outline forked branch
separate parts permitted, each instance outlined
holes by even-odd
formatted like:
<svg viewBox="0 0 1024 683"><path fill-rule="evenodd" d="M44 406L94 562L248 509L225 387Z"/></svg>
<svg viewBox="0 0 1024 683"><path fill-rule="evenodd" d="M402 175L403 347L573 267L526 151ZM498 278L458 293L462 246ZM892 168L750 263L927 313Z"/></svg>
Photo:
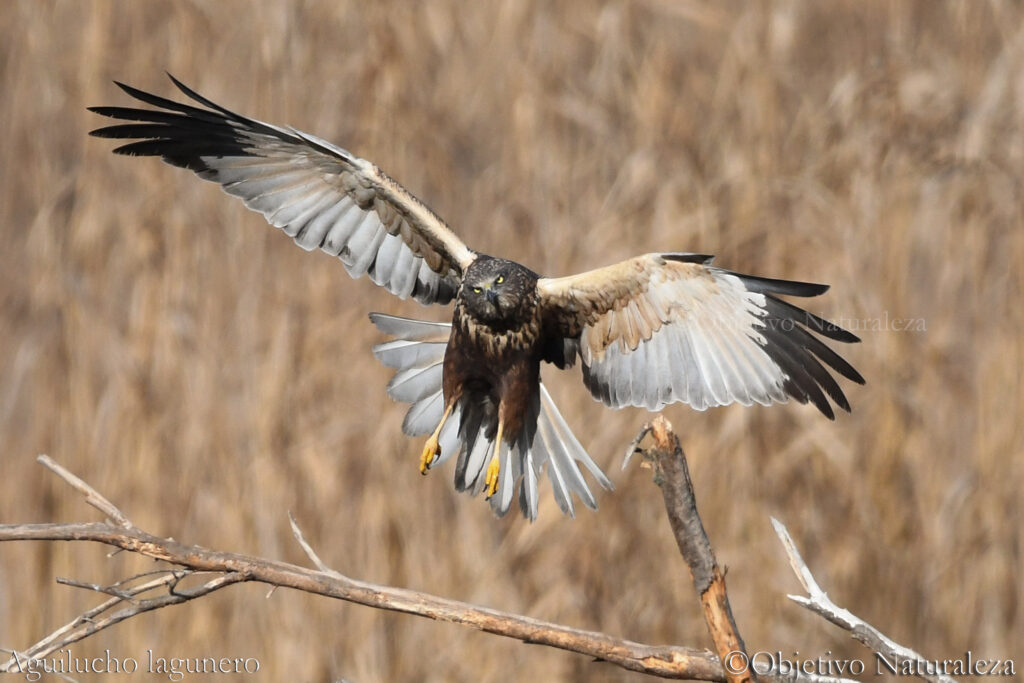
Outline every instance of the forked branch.
<svg viewBox="0 0 1024 683"><path fill-rule="evenodd" d="M917 676L932 683L956 683L954 678L934 671L935 665L916 652L895 642L873 626L833 602L819 586L800 554L785 526L772 517L772 525L786 552L793 570L808 596L786 595L789 599L849 632L851 636L869 648L879 656L885 656L890 661L909 661L913 663L908 669Z"/></svg>
<svg viewBox="0 0 1024 683"><path fill-rule="evenodd" d="M576 629L415 591L357 581L330 569L317 557L292 519L293 533L318 570L264 558L219 551L155 536L133 526L122 512L95 489L43 455L39 461L86 496L86 501L103 512L113 523L34 524L0 525L0 541L93 541L173 564L156 577L134 585L130 579L111 586L64 582L106 594L110 598L27 649L21 650L0 666L0 672L17 671L26 658L39 658L143 612L191 600L232 584L247 581L300 590L386 610L402 612L463 625L534 644L540 644L575 652L631 670L670 678L715 681L727 680L716 657L707 651L675 646L654 646L616 638L603 633ZM205 572L216 576L192 588L182 589L183 582Z"/></svg>

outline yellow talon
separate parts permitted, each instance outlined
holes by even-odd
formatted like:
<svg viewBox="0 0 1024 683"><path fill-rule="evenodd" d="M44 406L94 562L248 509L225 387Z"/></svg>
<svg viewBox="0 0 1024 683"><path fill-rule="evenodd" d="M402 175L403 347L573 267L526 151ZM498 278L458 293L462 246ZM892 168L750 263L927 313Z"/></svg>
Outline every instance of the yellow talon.
<svg viewBox="0 0 1024 683"><path fill-rule="evenodd" d="M426 475L433 463L440 453L440 448L437 436L433 434L427 441L424 447L420 460L419 470L421 474Z"/></svg>
<svg viewBox="0 0 1024 683"><path fill-rule="evenodd" d="M486 498L490 498L498 491L500 466L499 459L496 455L490 462L486 471L485 486L487 493Z"/></svg>
<svg viewBox="0 0 1024 683"><path fill-rule="evenodd" d="M490 499L498 490L499 485L500 459L504 422L499 413L499 418L496 436L494 440L494 453L486 471L485 486L487 493L485 498Z"/></svg>
<svg viewBox="0 0 1024 683"><path fill-rule="evenodd" d="M441 420L425 444L421 455L419 469L421 474L426 475L431 466L440 455L441 449L440 450L439 440L442 429L453 410L455 406L455 400L450 400Z"/></svg>

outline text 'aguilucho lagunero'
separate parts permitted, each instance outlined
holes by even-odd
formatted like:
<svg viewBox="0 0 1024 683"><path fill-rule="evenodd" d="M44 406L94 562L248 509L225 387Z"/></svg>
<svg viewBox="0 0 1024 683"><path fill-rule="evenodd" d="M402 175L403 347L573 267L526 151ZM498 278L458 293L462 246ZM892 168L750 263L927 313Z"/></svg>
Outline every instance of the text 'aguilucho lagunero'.
<svg viewBox="0 0 1024 683"><path fill-rule="evenodd" d="M251 675L260 671L260 661L254 657L207 656L171 656L148 649L140 656L120 656L107 649L101 655L93 657L76 656L68 649L63 649L46 657L27 657L14 652L12 656L13 662L6 673L23 675L28 681L38 681L44 675L82 676L91 674L103 676L103 680L112 675L147 675L166 676L169 681L180 681L191 675Z"/></svg>

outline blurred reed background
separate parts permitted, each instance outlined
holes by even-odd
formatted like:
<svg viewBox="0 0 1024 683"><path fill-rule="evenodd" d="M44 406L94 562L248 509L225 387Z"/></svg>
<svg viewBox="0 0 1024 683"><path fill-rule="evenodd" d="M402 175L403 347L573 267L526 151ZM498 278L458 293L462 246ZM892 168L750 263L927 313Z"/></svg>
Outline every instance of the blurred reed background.
<svg viewBox="0 0 1024 683"><path fill-rule="evenodd" d="M216 187L156 161L113 157L110 142L85 135L103 122L84 107L129 102L111 79L174 96L164 70L240 113L316 133L376 162L445 217L470 245L558 276L656 249L708 252L736 271L834 284L811 308L860 330L863 344L843 350L869 383L846 386L855 411L831 423L805 405L667 412L688 451L701 512L729 582L736 617L750 649L873 659L845 635L786 601L798 588L767 520L772 514L788 525L816 575L835 600L929 657L1024 657L1022 353L1024 7L1013 2L483 2L7 1L0 13L0 238L0 522L96 520L80 496L33 462L44 451L95 485L145 530L201 545L306 563L287 527L290 510L327 563L356 578L404 586L647 642L710 646L700 612L648 470L619 471L622 451L647 417L641 410L610 412L590 399L575 373L545 375L568 420L618 486L596 512L563 519L545 487L540 520L495 519L483 502L453 492L450 465L421 478L416 467L421 441L400 435L403 412L383 392L389 373L374 361L368 310L444 318L347 276L334 259L302 251ZM246 584L180 608L151 613L74 646L73 654L258 657L261 680L644 680L583 658L432 622L289 592ZM55 575L107 583L153 564L87 544L0 545L0 646L22 648L99 601L96 595L54 584Z"/></svg>

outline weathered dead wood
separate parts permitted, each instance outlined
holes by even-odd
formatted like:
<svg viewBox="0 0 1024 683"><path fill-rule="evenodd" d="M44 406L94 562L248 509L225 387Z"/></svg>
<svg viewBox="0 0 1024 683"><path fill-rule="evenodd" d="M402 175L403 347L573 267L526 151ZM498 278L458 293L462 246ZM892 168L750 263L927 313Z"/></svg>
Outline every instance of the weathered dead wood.
<svg viewBox="0 0 1024 683"><path fill-rule="evenodd" d="M836 605L819 586L803 559L785 526L773 517L770 521L787 554L792 570L809 596L787 595L789 599L849 632L851 636L876 653L884 655L891 659L910 660L914 662L915 675L932 683L956 683L955 679L937 672L933 673L928 672L936 667L917 652L897 643L882 633L876 628L845 609Z"/></svg>
<svg viewBox="0 0 1024 683"><path fill-rule="evenodd" d="M716 657L705 651L673 646L653 646L611 637L603 633L581 630L411 590L372 584L348 578L337 572L314 570L283 562L205 548L151 535L136 528L126 529L103 523L29 524L0 526L0 541L27 540L56 541L94 541L130 551L195 571L216 572L221 583L206 582L201 593L175 591L126 607L105 620L87 619L87 629L74 639L63 638L52 641L44 651L25 650L25 655L40 657L139 613L186 601L233 583L251 581L318 594L381 609L418 615L441 621L465 625L487 632L579 653L632 670L672 678L717 681L726 681ZM111 601L126 602L120 597L113 597Z"/></svg>
<svg viewBox="0 0 1024 683"><path fill-rule="evenodd" d="M675 646L653 646L613 637L603 633L577 629L410 590L356 581L324 566L293 523L293 532L318 570L263 558L214 550L155 536L133 526L119 509L83 481L43 455L39 461L86 496L87 500L116 523L31 524L0 525L0 541L92 541L164 561L182 569L167 568L167 574L133 588L72 583L113 597L31 647L13 654L0 672L17 670L18 658L39 658L140 613L193 599L235 583L252 581L309 592L382 609L407 613L466 626L530 643L545 645L582 654L631 670L669 678L715 681L727 681L717 658L707 651ZM199 572L213 572L216 576L197 587L181 591L177 584ZM157 596L143 597L145 591L158 591Z"/></svg>
<svg viewBox="0 0 1024 683"><path fill-rule="evenodd" d="M700 518L684 452L668 421L661 415L644 427L633 442L632 449L639 451L654 469L654 480L663 493L668 518L681 554L688 567L701 602L706 623L720 661L728 662L738 654L743 662L750 661L734 620L728 600L724 576L720 570ZM748 666L734 668L727 666L725 672L730 683L749 683L758 679L756 673ZM654 443L652 447L640 450L638 446L649 433Z"/></svg>

